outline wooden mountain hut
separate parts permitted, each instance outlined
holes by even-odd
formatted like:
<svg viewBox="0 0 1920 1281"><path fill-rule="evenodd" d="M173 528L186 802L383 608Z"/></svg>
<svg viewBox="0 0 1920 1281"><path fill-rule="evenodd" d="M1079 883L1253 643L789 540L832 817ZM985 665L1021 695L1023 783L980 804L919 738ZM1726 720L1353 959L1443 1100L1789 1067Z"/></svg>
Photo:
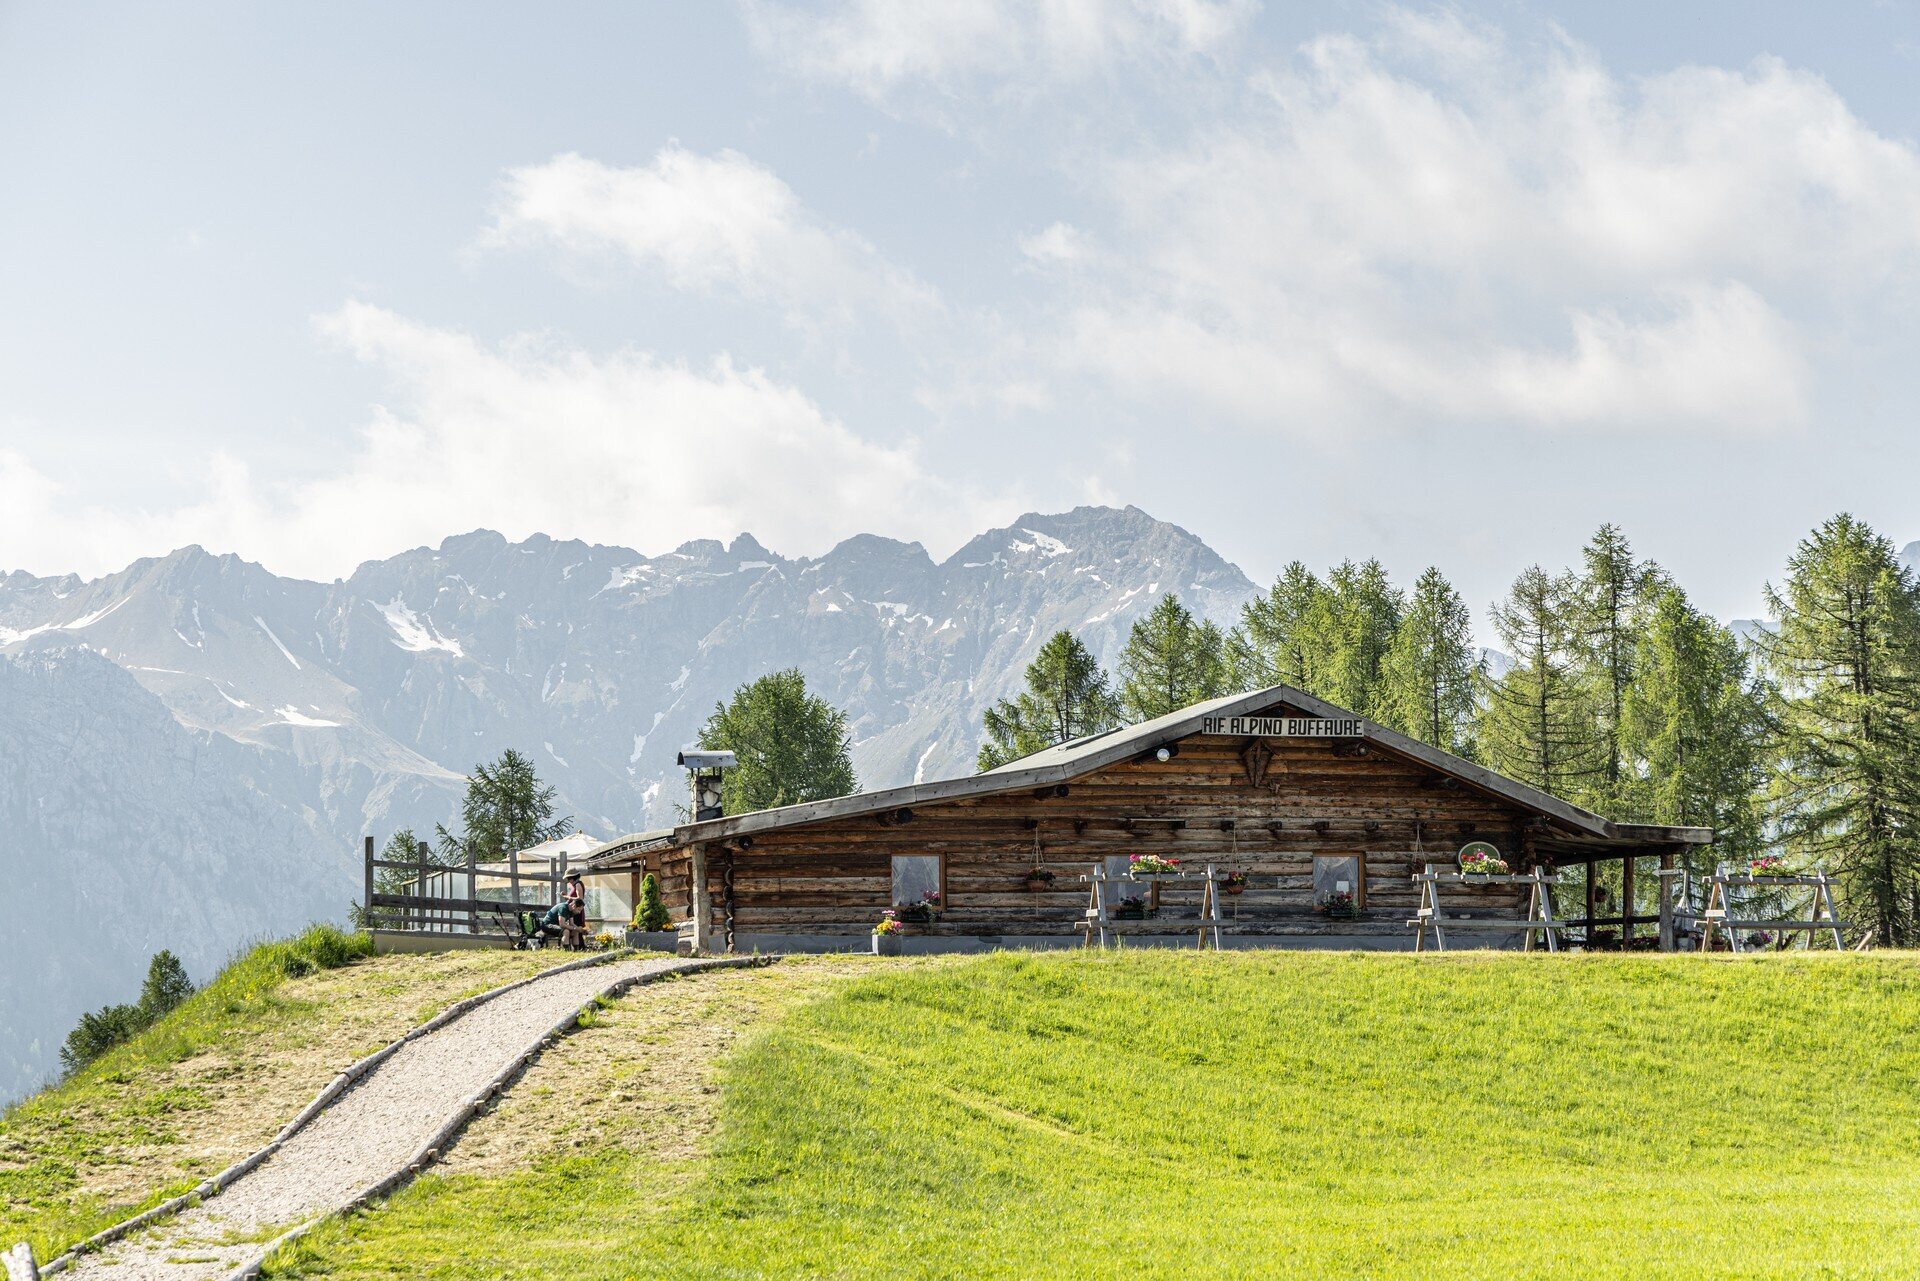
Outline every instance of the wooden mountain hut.
<svg viewBox="0 0 1920 1281"><path fill-rule="evenodd" d="M984 773L702 821L613 841L590 858L589 876L656 872L674 917L692 922L704 949L794 951L863 948L873 924L890 908L909 918L904 943L909 951L1065 946L1083 942L1098 880L1114 933L1130 942L1193 941L1208 881L1128 879L1132 856L1150 854L1237 879L1214 882L1224 946L1411 947L1419 869L1447 863L1469 842L1490 842L1517 873L1542 864L1562 873L1557 912L1572 933L1629 944L1655 923L1649 872L1671 866L1678 851L1711 843L1710 829L1616 823L1290 688L1279 686L1196 705L1154 720L1073 741ZM1453 892L1449 910L1478 918L1526 918L1528 888L1497 884ZM1617 861L1625 894L1596 898L1594 867ZM1493 928L1473 940L1501 945L1519 941Z"/></svg>

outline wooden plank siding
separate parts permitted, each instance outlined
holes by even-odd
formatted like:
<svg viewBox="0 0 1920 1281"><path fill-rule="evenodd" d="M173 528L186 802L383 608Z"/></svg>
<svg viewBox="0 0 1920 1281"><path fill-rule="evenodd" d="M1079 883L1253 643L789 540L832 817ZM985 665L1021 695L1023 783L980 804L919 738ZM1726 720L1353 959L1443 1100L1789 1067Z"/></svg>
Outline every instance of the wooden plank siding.
<svg viewBox="0 0 1920 1281"><path fill-rule="evenodd" d="M1252 879L1246 893L1222 898L1228 925L1243 933L1401 936L1419 898L1411 876L1421 855L1446 863L1466 840L1491 840L1520 871L1522 851L1533 846L1546 858L1578 834L1551 832L1536 814L1477 789L1453 785L1422 765L1378 750L1357 752L1333 739L1264 740L1269 757L1250 779L1245 739L1192 736L1168 762L1139 758L1112 764L1064 785L922 803L905 822L893 811L819 820L708 842L708 874L717 936L725 927L748 934L864 934L890 902L892 855L940 855L944 860L946 908L936 925L911 925L910 932L952 935L1075 935L1087 904L1087 888L1076 880L1104 857L1148 852L1244 872ZM1314 854L1363 854L1365 919L1326 921L1311 910ZM683 845L649 855L670 908L681 917L690 910L689 854ZM1456 891L1453 910L1521 918L1525 909L1524 886ZM1163 920L1191 922L1202 887L1174 882L1161 885ZM1056 872L1053 888L1035 893L1024 886L1038 840L1038 862ZM1620 857L1613 849L1583 857Z"/></svg>

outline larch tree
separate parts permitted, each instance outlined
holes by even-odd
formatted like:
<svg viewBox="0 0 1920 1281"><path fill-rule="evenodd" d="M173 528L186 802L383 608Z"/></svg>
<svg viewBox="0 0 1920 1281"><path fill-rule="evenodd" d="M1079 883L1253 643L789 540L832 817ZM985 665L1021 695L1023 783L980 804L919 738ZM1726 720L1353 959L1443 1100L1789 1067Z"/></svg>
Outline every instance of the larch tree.
<svg viewBox="0 0 1920 1281"><path fill-rule="evenodd" d="M569 833L574 827L571 816L555 817L555 788L541 782L531 760L514 749L507 749L493 762L477 765L468 779L462 806L462 833L450 832L443 824L436 827L442 858L448 862L462 862L470 851L476 859L497 859Z"/></svg>
<svg viewBox="0 0 1920 1281"><path fill-rule="evenodd" d="M1536 565L1518 576L1507 599L1493 608L1493 619L1502 643L1515 660L1514 667L1486 683L1486 697L1475 730L1481 758L1495 770L1561 798L1583 801L1602 769L1599 741L1589 691L1579 671L1576 639L1568 599L1574 584L1566 577L1552 578Z"/></svg>
<svg viewBox="0 0 1920 1281"><path fill-rule="evenodd" d="M1382 664L1380 693L1375 700L1375 718L1394 729L1458 755L1472 755L1472 730L1479 662L1472 641L1471 614L1463 598L1437 568L1429 567L1418 579Z"/></svg>
<svg viewBox="0 0 1920 1281"><path fill-rule="evenodd" d="M1329 574L1325 590L1308 624L1309 638L1315 649L1316 685L1308 691L1351 711L1380 720L1385 664L1401 622L1405 599L1392 584L1380 562L1371 559L1363 563L1343 562Z"/></svg>
<svg viewBox="0 0 1920 1281"><path fill-rule="evenodd" d="M722 804L729 815L846 795L858 789L845 713L809 692L798 668L770 673L738 688L728 702L718 705L701 730L698 741L704 750L733 750L739 764L722 779Z"/></svg>
<svg viewBox="0 0 1920 1281"><path fill-rule="evenodd" d="M1781 588L1768 587L1766 597L1775 627L1756 641L1778 693L1774 708L1780 748L1770 790L1771 814L1779 841L1790 853L1825 865L1841 884L1849 917L1867 926L1881 945L1909 947L1920 940L1920 760L1920 604L1912 575L1899 563L1892 542L1844 512L1828 521L1796 547Z"/></svg>
<svg viewBox="0 0 1920 1281"><path fill-rule="evenodd" d="M1628 752L1622 736L1623 708L1634 682L1637 644L1649 602L1663 582L1663 574L1655 563L1636 559L1628 541L1617 525L1603 523L1582 551L1582 567L1572 582L1569 611L1578 661L1583 677L1593 685L1593 710L1601 753L1601 775L1588 789L1587 801L1604 813L1620 809L1628 773Z"/></svg>
<svg viewBox="0 0 1920 1281"><path fill-rule="evenodd" d="M1634 680L1622 697L1619 730L1627 760L1616 818L1649 823L1711 827L1718 833L1712 855L1745 860L1760 851L1764 844L1761 794L1765 781L1768 733L1767 688L1752 672L1748 655L1732 632L1693 607L1679 588L1669 585L1657 590L1648 604L1633 655ZM1687 870L1701 875L1708 868L1693 864Z"/></svg>
<svg viewBox="0 0 1920 1281"><path fill-rule="evenodd" d="M1024 673L1026 689L1011 700L1001 700L985 713L986 742L979 748L978 769L985 771L1061 743L1113 728L1119 721L1120 709L1109 680L1093 653L1069 631L1062 629L1047 641Z"/></svg>
<svg viewBox="0 0 1920 1281"><path fill-rule="evenodd" d="M1216 624L1198 619L1170 592L1145 616L1134 623L1119 662L1120 700L1125 714L1136 721L1145 721L1222 694L1229 688L1224 636Z"/></svg>
<svg viewBox="0 0 1920 1281"><path fill-rule="evenodd" d="M1240 621L1227 636L1226 651L1230 686L1243 691L1283 683L1312 693L1316 679L1313 663L1318 655L1308 631L1310 620L1316 617L1326 587L1300 561L1289 563L1268 591L1243 604Z"/></svg>

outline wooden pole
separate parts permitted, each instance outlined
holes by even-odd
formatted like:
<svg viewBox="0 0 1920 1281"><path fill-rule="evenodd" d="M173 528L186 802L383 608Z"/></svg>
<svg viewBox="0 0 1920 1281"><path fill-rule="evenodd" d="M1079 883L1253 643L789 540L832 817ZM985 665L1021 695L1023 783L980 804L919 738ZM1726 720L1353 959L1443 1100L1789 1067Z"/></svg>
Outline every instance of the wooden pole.
<svg viewBox="0 0 1920 1281"><path fill-rule="evenodd" d="M412 891L413 896L417 898L425 897L427 893L428 848L425 842L417 842L414 851L414 869L415 873ZM422 907L411 908L409 918L415 928L425 930L430 924L428 910Z"/></svg>
<svg viewBox="0 0 1920 1281"><path fill-rule="evenodd" d="M690 864L690 905L694 931L694 951L703 953L709 950L711 927L711 897L707 880L708 868L705 843L695 842L689 846Z"/></svg>
<svg viewBox="0 0 1920 1281"><path fill-rule="evenodd" d="M509 859L509 871L510 889L514 912L517 918L522 909L522 893L517 842L510 842Z"/></svg>
<svg viewBox="0 0 1920 1281"><path fill-rule="evenodd" d="M1585 866L1585 878L1584 895L1585 913L1584 934L1587 948L1591 951L1594 941L1594 927L1593 922L1596 915L1597 901L1596 868L1594 859L1589 858Z"/></svg>
<svg viewBox="0 0 1920 1281"><path fill-rule="evenodd" d="M1622 950L1629 950L1635 934L1634 922L1636 894L1635 877L1635 855L1630 853L1622 857L1623 873L1622 900Z"/></svg>
<svg viewBox="0 0 1920 1281"><path fill-rule="evenodd" d="M374 840L370 834L363 837L363 858L364 884L362 905L366 923L369 933L374 927L374 922L372 898L374 893L375 878L374 859Z"/></svg>
<svg viewBox="0 0 1920 1281"><path fill-rule="evenodd" d="M477 905L478 895L476 867L478 863L470 843L465 851L466 896L470 904L467 914L468 930L469 934L479 934Z"/></svg>

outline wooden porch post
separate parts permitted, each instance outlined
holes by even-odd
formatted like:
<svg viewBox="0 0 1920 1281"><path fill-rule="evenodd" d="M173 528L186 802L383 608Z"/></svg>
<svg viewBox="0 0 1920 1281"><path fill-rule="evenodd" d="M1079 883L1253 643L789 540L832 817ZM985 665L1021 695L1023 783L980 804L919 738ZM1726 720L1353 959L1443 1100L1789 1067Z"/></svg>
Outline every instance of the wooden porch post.
<svg viewBox="0 0 1920 1281"><path fill-rule="evenodd" d="M692 920L694 925L694 951L703 953L709 950L711 938L711 898L707 881L708 869L705 844L697 842L689 845L690 865L690 889L689 896Z"/></svg>
<svg viewBox="0 0 1920 1281"><path fill-rule="evenodd" d="M1634 937L1635 927L1633 921L1635 902L1635 867L1636 857L1632 851L1623 856L1622 921L1622 950L1628 950Z"/></svg>
<svg viewBox="0 0 1920 1281"><path fill-rule="evenodd" d="M1659 866L1657 875L1659 888L1658 908L1659 920L1659 949L1663 952L1677 951L1672 896L1673 879L1675 872L1672 866L1673 856L1670 850L1659 854Z"/></svg>
<svg viewBox="0 0 1920 1281"><path fill-rule="evenodd" d="M1595 859L1590 857L1585 864L1585 882L1584 889L1585 911L1585 937L1588 948L1592 946L1594 929L1593 921L1596 914L1597 900L1596 896Z"/></svg>
<svg viewBox="0 0 1920 1281"><path fill-rule="evenodd" d="M371 932L374 927L374 907L371 901L374 893L375 880L374 857L374 838L367 834L363 839L364 884L362 905L367 929Z"/></svg>

